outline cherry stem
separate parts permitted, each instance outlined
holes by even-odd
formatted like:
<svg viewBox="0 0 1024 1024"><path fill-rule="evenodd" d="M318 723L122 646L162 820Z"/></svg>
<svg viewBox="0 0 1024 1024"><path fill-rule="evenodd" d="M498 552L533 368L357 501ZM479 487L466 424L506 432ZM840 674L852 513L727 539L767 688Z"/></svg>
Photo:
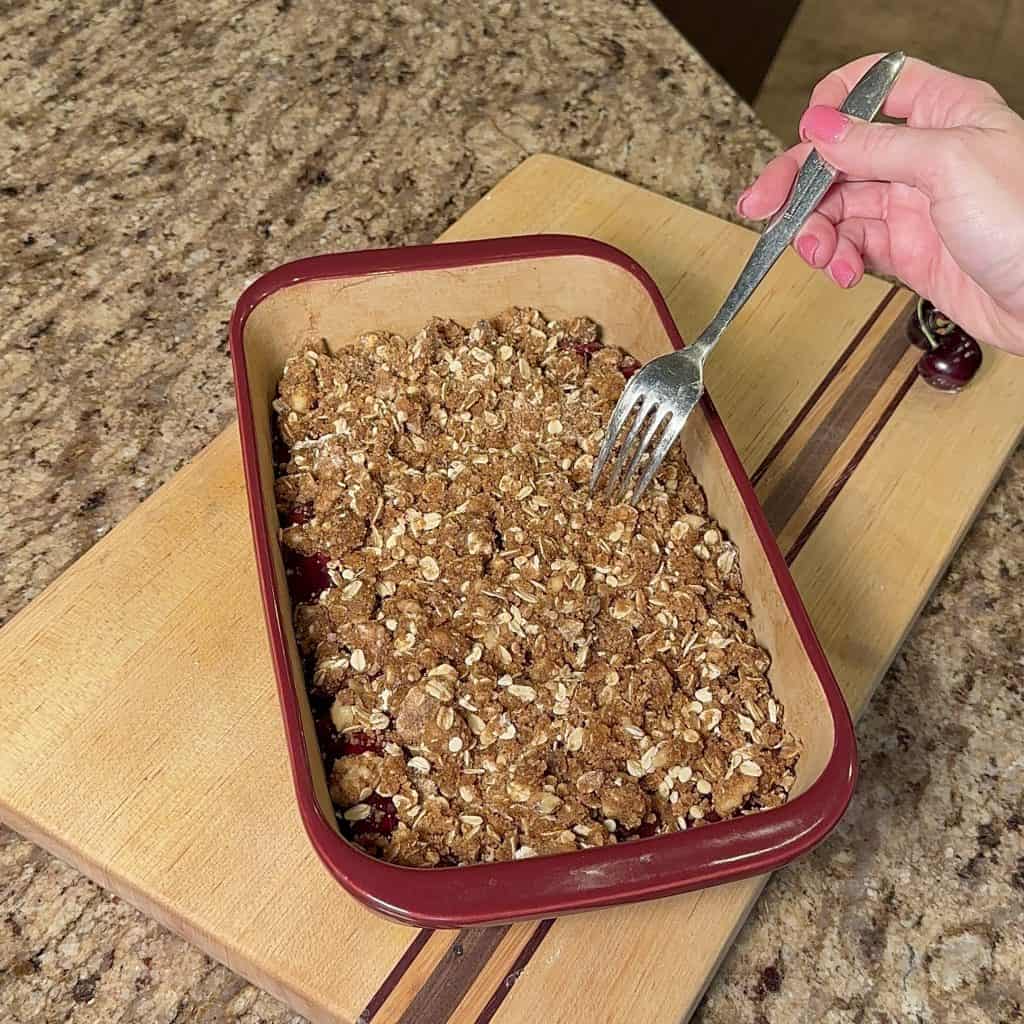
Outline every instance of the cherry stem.
<svg viewBox="0 0 1024 1024"><path fill-rule="evenodd" d="M939 344L932 332L927 322L927 317L924 310L924 305L926 301L923 296L919 296L917 304L917 316L918 322L925 337L932 350L938 349Z"/></svg>

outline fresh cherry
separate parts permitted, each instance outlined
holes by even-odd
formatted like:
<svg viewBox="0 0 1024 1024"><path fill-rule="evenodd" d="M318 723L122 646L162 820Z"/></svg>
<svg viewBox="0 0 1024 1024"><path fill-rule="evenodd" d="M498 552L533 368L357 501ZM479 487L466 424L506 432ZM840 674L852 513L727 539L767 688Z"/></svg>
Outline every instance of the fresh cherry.
<svg viewBox="0 0 1024 1024"><path fill-rule="evenodd" d="M925 352L918 362L918 371L923 380L936 389L951 392L959 391L974 377L982 362L982 352L976 340L925 299L921 298L907 328L910 341Z"/></svg>
<svg viewBox="0 0 1024 1024"><path fill-rule="evenodd" d="M934 388L944 391L957 392L966 386L975 375L982 362L982 353L978 344L973 338L958 331L954 335L947 338L936 348L924 354L918 362L918 371L921 377Z"/></svg>

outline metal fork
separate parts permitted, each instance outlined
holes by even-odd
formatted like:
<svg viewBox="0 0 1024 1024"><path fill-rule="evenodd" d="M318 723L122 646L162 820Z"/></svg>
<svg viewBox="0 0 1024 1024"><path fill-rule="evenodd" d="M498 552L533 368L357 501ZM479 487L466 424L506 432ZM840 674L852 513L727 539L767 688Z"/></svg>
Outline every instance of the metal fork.
<svg viewBox="0 0 1024 1024"><path fill-rule="evenodd" d="M718 340L837 179L837 171L812 150L796 178L789 200L760 236L752 253L717 314L693 344L652 360L630 379L612 413L599 455L592 469L590 488L593 494L625 423L632 417L631 427L623 438L603 490L609 498L625 498L646 454L648 458L631 497L635 504L644 493L704 392L703 367ZM906 57L899 50L878 60L852 89L840 110L862 120L873 120L894 85Z"/></svg>

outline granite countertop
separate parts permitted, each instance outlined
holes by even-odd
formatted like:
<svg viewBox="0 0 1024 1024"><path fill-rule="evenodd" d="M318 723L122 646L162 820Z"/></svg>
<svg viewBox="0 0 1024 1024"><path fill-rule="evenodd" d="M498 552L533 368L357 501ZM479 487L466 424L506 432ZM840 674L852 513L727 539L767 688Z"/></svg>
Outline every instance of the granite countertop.
<svg viewBox="0 0 1024 1024"><path fill-rule="evenodd" d="M0 64L0 229L5 281L0 293L1 419L0 620L14 613L213 437L234 414L225 327L236 294L260 270L312 252L429 241L529 153L554 151L727 217L737 193L779 146L684 41L643 1L342 3L327 18L310 2L55 4L41 0L6 9ZM1024 656L1024 521L1024 455L1019 450L859 727L863 773L852 808L835 835L810 857L776 875L697 1014L701 1023L1011 1021L1024 1014ZM299 1020L272 999L15 834L0 828L0 1019L26 1024L55 1021L278 1022Z"/></svg>

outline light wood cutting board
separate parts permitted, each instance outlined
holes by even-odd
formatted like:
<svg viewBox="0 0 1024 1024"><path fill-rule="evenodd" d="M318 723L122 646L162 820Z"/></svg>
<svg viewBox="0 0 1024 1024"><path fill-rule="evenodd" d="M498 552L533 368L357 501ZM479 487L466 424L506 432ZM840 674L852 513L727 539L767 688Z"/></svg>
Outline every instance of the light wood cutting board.
<svg viewBox="0 0 1024 1024"><path fill-rule="evenodd" d="M236 431L233 426L69 570L0 633L0 817L316 1021L437 1022L681 1021L692 1011L765 882L760 878L681 897L559 920L460 933L414 931L377 918L348 898L322 869L302 832L292 795L251 549ZM790 256L784 258L732 329L709 366L710 391L753 478L852 710L859 713L1016 442L1024 399L1024 363L987 350L981 376L959 397L938 394L913 377L917 354L904 339L910 295L873 279L844 294ZM447 239L546 231L593 235L632 253L657 280L684 335L692 337L709 318L753 244L750 232L566 161L541 155L523 163L446 233Z"/></svg>

